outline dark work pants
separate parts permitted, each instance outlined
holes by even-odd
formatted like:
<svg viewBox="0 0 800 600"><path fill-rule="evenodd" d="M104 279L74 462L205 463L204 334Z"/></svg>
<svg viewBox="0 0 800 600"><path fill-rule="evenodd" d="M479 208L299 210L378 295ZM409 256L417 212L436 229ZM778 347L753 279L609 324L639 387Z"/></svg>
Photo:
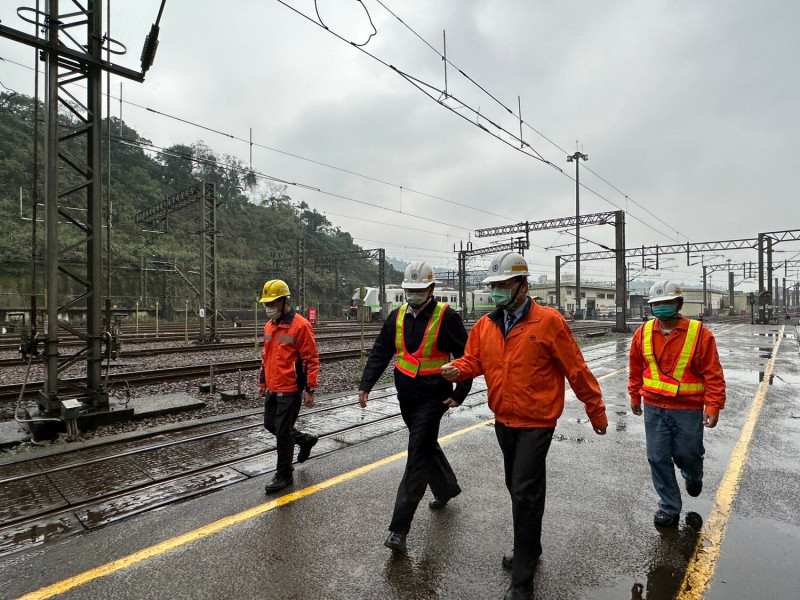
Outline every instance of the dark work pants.
<svg viewBox="0 0 800 600"><path fill-rule="evenodd" d="M402 417L409 430L408 455L405 471L398 488L392 519L389 527L390 531L403 534L408 533L415 511L429 485L435 497L448 499L456 495L461 491L454 473L437 441L440 422L447 408L442 402L434 399L399 398Z"/></svg>
<svg viewBox="0 0 800 600"><path fill-rule="evenodd" d="M294 428L301 405L301 396L299 392L289 396L279 396L269 392L265 401L264 424L265 428L276 437L277 461L276 475L291 478L293 470L292 464L294 456L294 445L305 441L312 436L301 432Z"/></svg>
<svg viewBox="0 0 800 600"><path fill-rule="evenodd" d="M514 534L514 557L511 581L511 586L526 586L532 583L537 559L542 554L541 538L542 520L545 506L546 484L546 458L552 439L554 428L510 428L496 421L495 432L504 457L505 481L511 497Z"/></svg>

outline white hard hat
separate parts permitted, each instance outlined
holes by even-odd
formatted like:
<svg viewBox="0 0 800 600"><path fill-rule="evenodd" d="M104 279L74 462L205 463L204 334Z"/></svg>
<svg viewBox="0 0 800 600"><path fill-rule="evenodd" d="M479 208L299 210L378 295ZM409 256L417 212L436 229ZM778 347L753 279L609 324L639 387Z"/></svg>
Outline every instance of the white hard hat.
<svg viewBox="0 0 800 600"><path fill-rule="evenodd" d="M407 290L424 289L435 283L435 277L433 269L427 262L421 261L415 261L406 266L402 287Z"/></svg>
<svg viewBox="0 0 800 600"><path fill-rule="evenodd" d="M527 278L529 274L527 263L523 256L518 253L511 251L505 251L495 256L492 260L488 271L488 275L481 283L493 283L505 281L514 277L523 276Z"/></svg>
<svg viewBox="0 0 800 600"><path fill-rule="evenodd" d="M667 301L683 297L681 290L674 282L667 280L662 280L655 283L651 288L649 292L649 298L648 303L650 304L658 302Z"/></svg>

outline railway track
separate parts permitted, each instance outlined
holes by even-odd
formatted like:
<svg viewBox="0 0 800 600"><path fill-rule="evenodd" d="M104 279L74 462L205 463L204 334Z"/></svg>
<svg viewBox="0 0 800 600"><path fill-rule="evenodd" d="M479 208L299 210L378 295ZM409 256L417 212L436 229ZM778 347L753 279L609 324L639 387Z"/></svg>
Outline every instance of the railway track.
<svg viewBox="0 0 800 600"><path fill-rule="evenodd" d="M190 379L207 376L209 372L209 365L193 365L188 366L108 374L108 383L126 383L133 387ZM238 371L254 371L260 367L260 359L223 362L213 364L215 374L234 373ZM321 362L331 362L358 358L362 355L360 349L323 352L319 355ZM16 401L23 388L22 383L0 385L0 403ZM40 381L33 381L24 386L24 399L34 399L43 388L44 383ZM77 389L85 379L81 378L61 379L64 391L71 389Z"/></svg>
<svg viewBox="0 0 800 600"><path fill-rule="evenodd" d="M138 336L123 332L121 339L124 347L128 345L149 344L160 342L185 342L187 334L183 329L170 331L160 331L156 336L155 331L149 332L139 332ZM317 329L317 340L344 339L355 339L359 337L361 332L360 327L349 325L339 325ZM583 335L588 332L603 331L610 331L614 324L596 323L577 323L571 322L570 327L575 335ZM218 332L220 339L227 339L254 338L255 334L254 330L242 327ZM18 351L20 342L18 336L6 334L0 337L0 351ZM70 336L65 336L59 339L59 347L80 347L86 344L82 341ZM192 343L191 348L198 351L219 349L217 344L200 344ZM364 334L373 334L379 332L382 325L365 325ZM198 331L189 330L188 339L192 342L199 335ZM174 351L180 352L185 350L176 350L164 349L164 353ZM472 323L466 323L467 330L471 329ZM135 356L127 352L123 352L127 356ZM150 354L140 354L137 356L147 356Z"/></svg>
<svg viewBox="0 0 800 600"><path fill-rule="evenodd" d="M151 464L176 456L195 456L189 464L176 464L143 477L133 484L123 478L113 480L106 477L101 488L94 488L85 498L70 498L55 509L45 503L36 503L19 510L11 505L0 508L0 556L19 550L32 542L36 545L49 536L29 537L19 531L37 531L43 521L78 520L77 530L89 529L197 494L260 474L249 465L259 461L264 471L271 470L274 459L266 458L275 452L272 442L263 432L263 418L260 411L253 411L253 415L220 420L211 426L190 425L173 430L166 435L159 433L140 436L133 444L113 442L93 446L89 449L69 452L42 469L28 472L12 464L10 469L0 468L0 487L25 489L40 488L44 481L53 482L54 487L65 481L92 481L97 475L125 464ZM402 429L399 407L391 395L378 393L370 402L382 407L377 411L364 410L362 418L353 418L352 412L359 402L353 400L305 412L301 418L314 422L321 440L313 456L321 456L344 446L334 442L336 438L369 428L376 430L363 438L374 437ZM66 534L65 527L56 527L56 535ZM341 414L349 412L350 416L342 420Z"/></svg>
<svg viewBox="0 0 800 600"><path fill-rule="evenodd" d="M49 457L0 466L0 483L7 497L19 497L34 490L44 498L42 502L0 505L0 557L65 535L88 530L270 472L274 466L274 442L263 430L261 410L254 410L250 413L203 423L188 423L170 430L102 443ZM366 409L359 409L355 393L319 400L317 408L303 412L299 426L320 436L313 457L325 455L356 443L402 430L404 426L394 394L375 390ZM626 358L628 350L613 342L596 345L585 354L588 363L618 362ZM476 406L485 402L485 384L477 379L463 406ZM257 360L227 365L234 370L241 365L257 365Z"/></svg>
<svg viewBox="0 0 800 600"><path fill-rule="evenodd" d="M184 330L177 332L160 332L157 337L154 332L152 334L142 333L138 336L123 333L122 337L123 349L126 345L147 344L162 342L184 342L187 338ZM360 329L354 327L327 328L317 333L317 340L334 339L340 336L352 336L344 339L355 339L352 337L360 335ZM238 339L245 338L254 339L255 331L242 328L226 331L218 333L220 339ZM18 351L20 344L19 336L11 338L7 335L0 337L0 351L7 351L14 352ZM65 336L59 339L59 347L80 347L86 345L83 341L71 336ZM199 333L190 331L188 337L189 341L196 350L215 349L216 344L198 344L192 343ZM377 333L380 329L380 325L371 325L364 328L365 334Z"/></svg>
<svg viewBox="0 0 800 600"><path fill-rule="evenodd" d="M255 347L253 340L245 342L241 342L197 345L168 346L136 350L129 350L123 349L118 355L116 360L157 356L162 355L189 353L215 352L230 350L242 350ZM349 341L361 339L361 334L342 333L340 334L324 334L316 337L317 341ZM23 357L15 358L0 359L0 368L7 367L18 367L26 364ZM364 338L371 343L378 331L365 331ZM33 360L34 365L41 363L41 356ZM68 346L73 344L62 344ZM148 340L152 342L157 340Z"/></svg>

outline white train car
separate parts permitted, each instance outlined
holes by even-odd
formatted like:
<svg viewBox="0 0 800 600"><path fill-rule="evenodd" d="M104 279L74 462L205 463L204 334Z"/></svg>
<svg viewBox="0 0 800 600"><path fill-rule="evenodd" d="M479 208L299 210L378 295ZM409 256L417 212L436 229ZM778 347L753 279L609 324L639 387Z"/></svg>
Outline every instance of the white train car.
<svg viewBox="0 0 800 600"><path fill-rule="evenodd" d="M380 290L376 287L365 287L365 293L363 301L364 306L370 309L370 320L376 320L380 319L381 310L379 294ZM387 286L385 289L386 297L386 301L390 311L398 307L405 302L404 290L400 287L396 286ZM352 294L348 316L348 318L356 318L358 314L358 309L362 302L360 288L355 288Z"/></svg>
<svg viewBox="0 0 800 600"><path fill-rule="evenodd" d="M466 292L466 306L468 318L477 318L489 312L495 308L491 298L491 291L487 288ZM442 287L444 288L434 288L434 298L439 302L447 303L452 309L461 312L458 289ZM364 306L370 309L370 318L377 321L380 317L379 288L375 287L365 287ZM396 286L386 286L386 293L387 310L390 311L402 305L405 301L405 294L403 288ZM360 295L360 288L356 288L352 294L348 318L357 318L358 308L361 304Z"/></svg>

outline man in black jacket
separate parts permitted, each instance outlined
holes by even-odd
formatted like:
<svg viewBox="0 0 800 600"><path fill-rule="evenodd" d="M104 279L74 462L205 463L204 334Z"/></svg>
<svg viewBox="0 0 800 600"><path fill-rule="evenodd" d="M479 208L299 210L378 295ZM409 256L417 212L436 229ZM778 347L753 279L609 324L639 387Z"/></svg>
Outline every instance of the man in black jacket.
<svg viewBox="0 0 800 600"><path fill-rule="evenodd" d="M457 384L455 388L441 376L441 366L448 362L451 355L456 358L462 357L468 336L459 315L445 304L439 303L432 297L435 284L433 269L426 262L414 261L406 268L403 284L408 302L388 315L370 353L359 387L359 401L362 407L366 406L370 391L381 376L392 358L396 356L394 376L402 417L409 430L408 456L404 474L398 488L389 534L383 545L393 550L403 550L415 511L429 485L435 498L428 504L431 509L440 509L461 492L456 477L437 440L441 418L448 409L459 406L471 389L471 380Z"/></svg>

